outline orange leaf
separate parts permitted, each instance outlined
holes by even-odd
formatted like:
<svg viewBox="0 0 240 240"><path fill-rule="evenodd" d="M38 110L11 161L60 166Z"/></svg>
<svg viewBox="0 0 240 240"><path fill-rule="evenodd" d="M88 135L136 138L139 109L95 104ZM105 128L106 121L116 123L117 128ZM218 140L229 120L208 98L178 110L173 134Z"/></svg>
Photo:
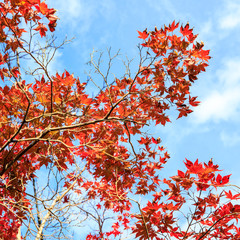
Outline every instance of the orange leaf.
<svg viewBox="0 0 240 240"><path fill-rule="evenodd" d="M137 31L139 33L139 37L138 38L142 39L146 40L144 39L148 38L149 35L145 29L143 32Z"/></svg>

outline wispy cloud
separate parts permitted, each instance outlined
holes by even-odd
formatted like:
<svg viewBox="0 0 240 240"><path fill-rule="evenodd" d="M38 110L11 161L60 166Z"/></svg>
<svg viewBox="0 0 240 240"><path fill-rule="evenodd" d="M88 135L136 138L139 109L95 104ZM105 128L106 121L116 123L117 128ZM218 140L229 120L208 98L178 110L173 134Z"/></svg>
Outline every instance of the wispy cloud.
<svg viewBox="0 0 240 240"><path fill-rule="evenodd" d="M50 6L54 6L58 11L57 13L58 17L62 20L58 23L63 25L68 26L68 30L75 29L76 32L80 31L78 30L84 31L88 30L90 27L92 23L91 18L93 14L94 5L85 1L79 0L74 0L68 1L62 0L56 1L50 0Z"/></svg>
<svg viewBox="0 0 240 240"><path fill-rule="evenodd" d="M225 146L230 146L230 147L234 146L239 145L240 141L240 136L239 132L229 132L223 131L220 135L220 137L223 142Z"/></svg>
<svg viewBox="0 0 240 240"><path fill-rule="evenodd" d="M239 26L240 22L240 2L235 0L229 1L230 0L226 1L225 2L225 6L219 13L219 25L221 29L227 29L229 30Z"/></svg>
<svg viewBox="0 0 240 240"><path fill-rule="evenodd" d="M162 14L169 14L172 16L170 17L176 18L178 16L179 18L179 12L177 12L175 7L173 3L170 1L166 0L162 0L160 4L159 5L159 0L148 0L147 3L150 6L154 9L158 11Z"/></svg>
<svg viewBox="0 0 240 240"><path fill-rule="evenodd" d="M50 4L48 5L53 6L58 10L57 15L61 18L60 24L63 24L68 27L68 31L71 30L77 33L82 33L88 31L91 27L95 20L100 14L104 18L108 18L112 11L115 6L114 2L107 0L97 1L91 0L87 1L81 0L68 0L70 1L62 0L55 1L53 0L49 0Z"/></svg>
<svg viewBox="0 0 240 240"><path fill-rule="evenodd" d="M57 71L58 73L60 69L62 72L63 70L64 69L62 59L61 61L62 53L60 51L56 51L55 55L53 59L49 64L48 66L48 70L51 75L55 75Z"/></svg>
<svg viewBox="0 0 240 240"><path fill-rule="evenodd" d="M240 117L240 59L233 59L229 60L226 60L224 65L222 69L217 72L215 76L216 80L213 86L209 86L210 88L214 86L214 90L209 92L207 96L202 101L201 105L197 108L193 114L192 120L196 123L206 123L207 121L211 121L218 122L222 120L225 121L231 121L235 119Z"/></svg>

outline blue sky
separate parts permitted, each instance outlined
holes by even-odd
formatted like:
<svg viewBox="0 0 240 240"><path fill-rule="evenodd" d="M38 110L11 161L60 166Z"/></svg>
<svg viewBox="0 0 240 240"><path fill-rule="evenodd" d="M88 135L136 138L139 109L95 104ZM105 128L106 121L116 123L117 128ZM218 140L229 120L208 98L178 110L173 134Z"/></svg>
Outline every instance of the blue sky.
<svg viewBox="0 0 240 240"><path fill-rule="evenodd" d="M185 24L189 22L195 33L199 33L199 40L203 40L205 44L205 49L210 49L212 58L206 72L201 74L192 91L202 103L190 116L176 121L172 118L172 123L162 127L156 127L153 131L156 135L161 137L163 142L171 155L171 159L167 167L169 173L175 174L178 167L182 168L185 157L191 160L198 158L202 161L207 161L212 158L224 169L226 174L233 173L232 179L233 183L240 183L239 171L240 165L240 59L240 0L204 0L200 1L194 0L78 0L50 0L46 2L58 10L57 14L60 18L56 33L59 40L68 35L68 38L75 37L73 43L58 51L56 59L51 66L51 70L60 72L65 69L84 80L86 79L84 72L87 67L85 63L89 60L89 55L93 49L106 51L106 47L112 47L113 52L121 49L122 55L127 55L130 59L138 55L136 46L139 42L137 30L152 29L157 25L158 28L175 20Z"/></svg>
<svg viewBox="0 0 240 240"><path fill-rule="evenodd" d="M163 144L169 152L171 157L163 174L171 176L176 174L177 169L184 169L183 159L187 158L195 162L197 158L201 161L207 161L211 158L220 165L220 169L224 169L224 175L231 174L232 183L240 185L239 171L240 167L240 0L204 0L200 1L194 0L100 0L46 0L50 7L58 9L57 14L60 18L56 32L59 42L66 37L70 38L75 37L74 41L58 51L55 60L49 68L53 74L57 71L61 73L66 69L84 82L88 77L83 73L89 68L86 64L93 49L105 51L107 47L111 47L114 53L121 48L122 58L127 55L129 59L137 57L138 51L136 46L139 42L137 30L141 31L147 28L151 31L155 26L159 28L170 23L174 20L179 21L185 25L188 21L194 32L199 34L199 39L205 43L205 49L210 49L211 60L206 72L201 74L192 89L192 96L197 96L201 103L189 117L176 120L175 116L171 117L172 122L164 126L152 127L152 131L156 137L161 137ZM122 66L119 60L114 66L115 75L121 74Z"/></svg>

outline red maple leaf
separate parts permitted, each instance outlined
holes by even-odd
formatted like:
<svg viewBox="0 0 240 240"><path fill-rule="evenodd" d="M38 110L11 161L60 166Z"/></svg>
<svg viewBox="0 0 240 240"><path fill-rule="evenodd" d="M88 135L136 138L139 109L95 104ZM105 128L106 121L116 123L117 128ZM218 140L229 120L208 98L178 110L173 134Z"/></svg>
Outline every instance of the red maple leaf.
<svg viewBox="0 0 240 240"><path fill-rule="evenodd" d="M39 31L40 35L42 36L40 37L46 36L47 27L41 23L39 23L38 27L37 27L33 30Z"/></svg>
<svg viewBox="0 0 240 240"><path fill-rule="evenodd" d="M148 38L149 35L145 29L143 32L137 31L139 35L138 38L145 40L147 38Z"/></svg>

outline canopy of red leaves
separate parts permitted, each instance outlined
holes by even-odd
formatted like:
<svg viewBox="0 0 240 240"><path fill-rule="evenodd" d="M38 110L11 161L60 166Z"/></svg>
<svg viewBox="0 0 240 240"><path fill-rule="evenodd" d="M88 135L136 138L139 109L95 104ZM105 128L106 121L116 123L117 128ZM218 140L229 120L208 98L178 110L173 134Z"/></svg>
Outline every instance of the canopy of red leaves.
<svg viewBox="0 0 240 240"><path fill-rule="evenodd" d="M188 115L199 102L190 93L190 87L196 81L199 74L208 66L209 50L203 50L203 43L196 42L197 37L188 24L182 26L174 22L168 26L150 31L138 32L147 55L146 62L140 65L134 78L115 79L114 83L94 97L90 97L85 89L86 85L67 71L51 76L45 74L30 83L20 77L21 72L18 66L7 67L10 60L9 51L15 53L19 48L29 54L21 40L26 29L20 28L20 22L31 22L37 25L34 29L44 38L48 30L54 31L57 19L55 15L56 10L48 7L46 3L39 0L6 0L0 4L0 41L5 46L0 56L0 77L3 82L8 78L16 82L11 85L1 85L0 90L0 205L0 239L14 239L18 229L25 217L24 207L29 207L29 202L26 196L26 183L35 177L35 172L45 165L53 164L60 171L66 171L75 161L74 155L79 158L92 180L80 178L73 172L66 177L64 186L68 189L75 180L78 186L78 192L85 191L89 199L100 198L101 204L97 205L97 209L107 208L118 214L118 221L112 225L112 230L98 235L89 234L86 239L113 239L121 233L120 224L125 230L130 229L138 239L163 239L165 234L178 239L219 239L240 239L240 231L231 223L239 218L240 206L230 201L239 199L239 194L234 194L230 191L223 191L219 194L212 194L213 190L228 184L230 175L224 176L215 173L220 169L211 161L204 163L185 161L187 170L184 172L179 170L177 175L168 179L160 179L159 173L170 156L160 144L162 139L144 135L143 128L148 124L153 122L157 125L164 125L170 121L167 110L176 107L179 118ZM189 202L194 208L191 223L201 225L200 231L194 231L192 227L182 230L177 221L177 213L181 212L182 207ZM139 205L140 214L129 214L134 203L128 195L152 195L153 200L148 202L144 208ZM128 143L132 147L131 136L140 136L138 151L131 150L122 143ZM191 199L190 188L197 193L206 192L204 196L199 195ZM220 204L220 199L225 197L230 200L225 204ZM69 195L64 195L63 203L69 202ZM48 20L48 27L42 22ZM77 147L74 141L78 141ZM54 156L55 162L50 156ZM134 222L132 228L130 222Z"/></svg>

